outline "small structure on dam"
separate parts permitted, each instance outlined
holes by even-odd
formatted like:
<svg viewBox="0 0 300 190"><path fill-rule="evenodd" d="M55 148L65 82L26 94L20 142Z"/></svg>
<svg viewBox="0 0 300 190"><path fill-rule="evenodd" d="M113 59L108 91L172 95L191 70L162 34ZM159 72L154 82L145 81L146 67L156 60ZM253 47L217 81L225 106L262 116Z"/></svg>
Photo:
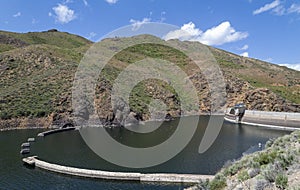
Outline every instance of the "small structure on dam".
<svg viewBox="0 0 300 190"><path fill-rule="evenodd" d="M234 123L240 124L244 124L253 125L271 128L274 128L282 130L300 130L300 113L282 112L256 111L258 110L246 110L246 106L242 103L238 103L240 104L237 104L233 107L227 109L224 119L227 121Z"/></svg>
<svg viewBox="0 0 300 190"><path fill-rule="evenodd" d="M28 148L23 148L22 150L21 148L20 154L26 154L30 153L30 149Z"/></svg>
<svg viewBox="0 0 300 190"><path fill-rule="evenodd" d="M227 111L226 116L225 114L225 119L232 122L237 123L241 123L241 121L244 115L246 110L246 106L242 103L238 103L240 104L237 104L233 107L228 110Z"/></svg>
<svg viewBox="0 0 300 190"><path fill-rule="evenodd" d="M21 148L29 148L30 147L30 143L28 142L23 143L21 144Z"/></svg>
<svg viewBox="0 0 300 190"><path fill-rule="evenodd" d="M31 137L33 138L28 138L27 142L34 142L35 140L35 138Z"/></svg>

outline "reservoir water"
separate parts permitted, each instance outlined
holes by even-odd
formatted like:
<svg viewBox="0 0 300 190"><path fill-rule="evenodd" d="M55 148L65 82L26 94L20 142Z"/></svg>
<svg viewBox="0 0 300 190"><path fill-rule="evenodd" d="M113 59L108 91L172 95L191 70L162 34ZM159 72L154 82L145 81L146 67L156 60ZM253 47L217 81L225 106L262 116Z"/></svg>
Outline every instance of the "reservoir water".
<svg viewBox="0 0 300 190"><path fill-rule="evenodd" d="M19 154L20 150L20 145L30 137L36 137L36 142L31 143L31 153L25 156L36 155L41 159L52 163L83 168L90 168L111 171L135 171L147 173L181 173L204 174L214 174L223 166L226 161L240 158L244 152L251 150L258 150L258 143L264 144L267 140L281 136L290 132L269 129L245 125L237 125L224 122L221 131L212 146L203 154L198 154L198 148L206 127L208 120L207 116L201 116L197 130L189 144L177 155L172 159L160 165L148 168L134 169L117 166L106 161L94 153L85 143L78 131L70 131L54 134L44 137L39 137L35 136L43 129L13 130L0 132L0 189L182 189L188 185L182 184L143 183L124 181L115 181L81 178L58 174L35 168L30 168L22 164L22 155ZM139 135L123 128L117 128L107 129L107 132L115 139L124 144L135 147L149 147L164 141L170 137L176 128L178 120L164 122L162 126L156 130L148 134Z"/></svg>

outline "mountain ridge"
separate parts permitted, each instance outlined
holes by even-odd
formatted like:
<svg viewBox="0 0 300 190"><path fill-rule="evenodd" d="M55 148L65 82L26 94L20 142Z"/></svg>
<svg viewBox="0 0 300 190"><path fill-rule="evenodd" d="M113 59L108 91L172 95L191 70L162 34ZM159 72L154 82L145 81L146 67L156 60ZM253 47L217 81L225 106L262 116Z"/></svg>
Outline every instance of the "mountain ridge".
<svg viewBox="0 0 300 190"><path fill-rule="evenodd" d="M94 43L82 37L53 29L43 32L15 33L0 31L0 82L1 86L0 107L0 117L3 121L44 118L47 124L63 122L72 119L73 110L71 104L72 94L71 89L77 67L85 53ZM211 51L220 67L225 78L227 98L226 107L232 106L236 103L243 102L247 105L248 109L253 109L269 111L281 111L300 112L300 72L291 69L250 58L242 57L223 50L205 46ZM199 91L200 107L202 113L210 113L210 97L205 78L198 72L194 73L188 69L192 65L186 57L179 52L168 47L149 44L151 45L137 45L123 50L114 56L104 70L104 78L99 79L96 89L96 96L95 100L97 113L101 118L108 118L113 115L110 103L110 95L113 81L124 67L136 61L149 57L170 60L189 73L188 75ZM175 117L180 116L180 102L169 85L155 80L148 80L134 87L131 96L131 112L142 121L150 118L148 108L151 98L162 99L168 107L167 111L170 116ZM117 39L105 39L112 49ZM197 42L179 42L189 45Z"/></svg>

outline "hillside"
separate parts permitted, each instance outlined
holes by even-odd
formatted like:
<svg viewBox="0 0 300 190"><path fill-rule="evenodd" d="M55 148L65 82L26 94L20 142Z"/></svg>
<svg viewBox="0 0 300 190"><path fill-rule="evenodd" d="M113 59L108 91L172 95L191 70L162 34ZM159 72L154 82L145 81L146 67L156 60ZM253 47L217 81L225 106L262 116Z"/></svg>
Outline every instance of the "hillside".
<svg viewBox="0 0 300 190"><path fill-rule="evenodd" d="M260 151L244 156L239 160L232 162L227 162L223 168L217 173L212 181L208 182L202 182L195 186L186 189L188 190L203 190L207 189L214 190L229 189L227 190L248 189L273 190L280 189L299 189L300 182L299 180L300 174L299 170L300 166L300 131L296 131L291 134L280 137L277 139L272 139L267 142L264 150Z"/></svg>
<svg viewBox="0 0 300 190"><path fill-rule="evenodd" d="M73 111L71 104L72 94L71 89L78 64L86 51L93 43L79 36L54 30L42 32L32 32L23 34L0 31L0 116L2 120L0 128L7 127L14 121L13 125L30 125L23 120L41 118L45 120L44 126L71 119ZM244 102L249 109L300 112L300 72L258 60L239 56L222 50L209 47L220 66L226 81L227 101L225 106L231 106L238 102ZM194 65L184 54L179 51L166 46L154 44L146 44L129 47L115 55L106 66L96 88L95 101L97 114L104 119L112 115L110 104L110 95L113 82L121 71L131 63L148 57L165 59L174 63L185 71L197 89L199 97L201 112L205 113L210 112L210 96L206 80L200 72L192 69ZM144 121L149 118L148 105L152 98L163 100L167 107L169 115L175 117L180 115L180 102L173 88L165 82L152 79L139 83L133 90L130 97L131 112ZM126 38L106 39L107 46L113 48L115 43ZM198 42L179 42L191 45ZM133 38L142 38L146 36L139 36Z"/></svg>

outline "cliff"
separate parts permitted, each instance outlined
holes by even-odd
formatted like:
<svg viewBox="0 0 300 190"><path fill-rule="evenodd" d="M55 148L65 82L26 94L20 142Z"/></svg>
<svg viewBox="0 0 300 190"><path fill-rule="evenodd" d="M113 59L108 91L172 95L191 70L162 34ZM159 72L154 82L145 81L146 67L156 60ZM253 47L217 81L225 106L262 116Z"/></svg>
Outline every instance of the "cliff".
<svg viewBox="0 0 300 190"><path fill-rule="evenodd" d="M73 112L72 105L72 87L77 66L85 53L94 43L79 36L55 30L40 32L16 33L0 31L0 119L4 122L0 122L0 129L18 120L43 118L47 124L64 122L72 119ZM227 98L224 107L231 106L238 102L244 102L249 109L272 111L300 112L300 72L284 67L254 59L239 56L222 50L207 46L217 61L225 79ZM113 82L122 69L134 62L141 60L147 57L162 59L170 61L180 67L187 75L197 89L199 97L200 114L212 112L210 94L206 79L202 73L193 69L193 63L181 52L168 47L155 44L143 44L131 47L121 51L111 59L109 64L103 70L104 74L99 79L96 85L96 93L94 101L96 105L96 111L101 118L109 118L113 115L110 103L110 96ZM150 118L148 109L151 99L161 99L166 105L169 118L180 116L180 102L173 88L167 83L153 79L141 82L133 89L130 99L130 113L140 120L146 120ZM107 46L113 49L117 39L106 39ZM199 42L178 42L190 46ZM126 40L120 38L117 40Z"/></svg>

